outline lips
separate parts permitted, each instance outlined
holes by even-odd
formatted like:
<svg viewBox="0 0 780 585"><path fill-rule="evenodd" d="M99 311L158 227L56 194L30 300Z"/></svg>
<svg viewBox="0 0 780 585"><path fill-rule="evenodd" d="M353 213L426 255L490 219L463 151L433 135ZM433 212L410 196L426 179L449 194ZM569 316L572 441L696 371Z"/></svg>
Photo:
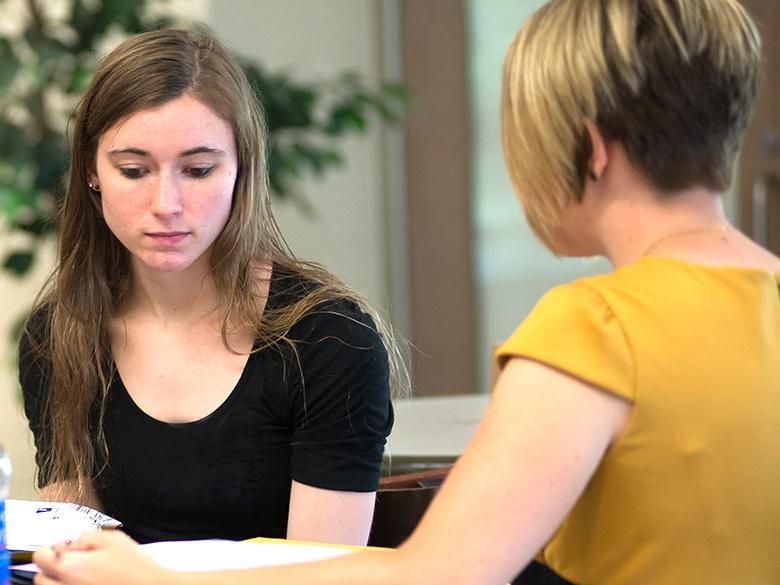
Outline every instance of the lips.
<svg viewBox="0 0 780 585"><path fill-rule="evenodd" d="M152 232L146 233L146 236L157 243L167 245L172 245L180 242L186 238L190 233L185 231L167 231L165 232Z"/></svg>

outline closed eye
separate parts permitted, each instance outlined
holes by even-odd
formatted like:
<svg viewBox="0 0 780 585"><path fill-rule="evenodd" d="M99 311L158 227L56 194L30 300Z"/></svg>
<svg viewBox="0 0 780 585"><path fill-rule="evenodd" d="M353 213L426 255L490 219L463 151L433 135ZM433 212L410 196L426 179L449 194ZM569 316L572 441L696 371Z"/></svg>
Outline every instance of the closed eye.
<svg viewBox="0 0 780 585"><path fill-rule="evenodd" d="M201 179L206 177L211 174L211 173L215 167L214 165L209 165L207 166L198 166L188 167L183 170L184 174L188 175L194 179Z"/></svg>
<svg viewBox="0 0 780 585"><path fill-rule="evenodd" d="M126 178L134 180L140 179L147 175L149 171L147 169L140 167L118 167L119 172Z"/></svg>

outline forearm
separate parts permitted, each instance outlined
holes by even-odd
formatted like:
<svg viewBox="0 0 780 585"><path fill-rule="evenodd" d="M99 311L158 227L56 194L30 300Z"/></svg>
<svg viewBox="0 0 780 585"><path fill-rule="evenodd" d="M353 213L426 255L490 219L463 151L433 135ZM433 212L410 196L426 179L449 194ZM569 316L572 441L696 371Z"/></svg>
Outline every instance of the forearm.
<svg viewBox="0 0 780 585"><path fill-rule="evenodd" d="M395 550L373 550L348 555L331 560L293 565L237 571L206 573L177 573L175 577L165 580L172 585L231 585L236 582L261 585L288 585L293 582L309 585L394 585L401 583L412 585L419 581L421 585L430 582L420 571L414 571L405 555Z"/></svg>

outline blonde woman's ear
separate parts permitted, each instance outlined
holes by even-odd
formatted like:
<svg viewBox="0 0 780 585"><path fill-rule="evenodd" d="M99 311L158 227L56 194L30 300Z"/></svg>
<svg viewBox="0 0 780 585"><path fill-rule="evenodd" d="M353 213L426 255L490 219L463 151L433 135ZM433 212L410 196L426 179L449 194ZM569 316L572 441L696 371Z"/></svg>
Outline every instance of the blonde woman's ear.
<svg viewBox="0 0 780 585"><path fill-rule="evenodd" d="M586 119L585 124L591 142L592 150L591 158L589 162L589 171L588 175L591 180L598 181L601 177L609 161L609 156L605 141L603 136L593 121Z"/></svg>

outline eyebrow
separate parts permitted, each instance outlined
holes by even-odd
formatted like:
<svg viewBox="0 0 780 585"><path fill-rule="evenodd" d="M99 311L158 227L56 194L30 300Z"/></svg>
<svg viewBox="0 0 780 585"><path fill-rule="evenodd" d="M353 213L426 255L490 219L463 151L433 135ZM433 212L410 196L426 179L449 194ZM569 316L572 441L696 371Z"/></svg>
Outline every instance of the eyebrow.
<svg viewBox="0 0 780 585"><path fill-rule="evenodd" d="M224 151L218 148L203 146L198 146L184 151L179 154L179 157L185 157L203 153L221 155L225 155ZM134 154L140 156L147 157L151 156L149 152L139 148L133 147L129 147L125 148L115 149L108 152L109 155L130 154Z"/></svg>

